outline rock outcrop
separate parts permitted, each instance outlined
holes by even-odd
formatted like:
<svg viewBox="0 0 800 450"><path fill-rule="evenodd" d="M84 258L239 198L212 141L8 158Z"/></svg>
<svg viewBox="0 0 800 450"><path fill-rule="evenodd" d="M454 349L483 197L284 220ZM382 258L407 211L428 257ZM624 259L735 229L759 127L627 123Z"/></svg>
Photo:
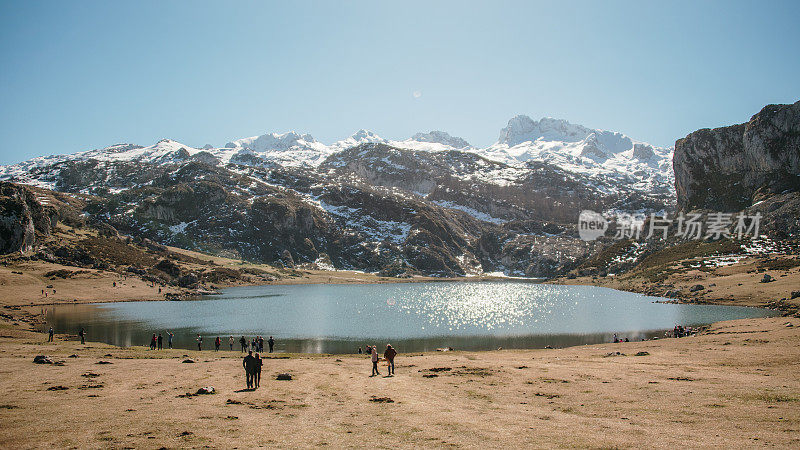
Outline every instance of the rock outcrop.
<svg viewBox="0 0 800 450"><path fill-rule="evenodd" d="M676 142L673 163L678 206L682 210L697 208L724 211L740 211L775 194L800 191L800 102L789 105L768 105L750 119L748 123L713 129L702 129L694 132Z"/></svg>
<svg viewBox="0 0 800 450"><path fill-rule="evenodd" d="M38 201L35 195L29 188L5 182L0 182L0 254L5 254L17 252L26 252L32 250L36 242L37 232L47 236L50 232L52 227L57 220L57 214L54 210L43 205Z"/></svg>

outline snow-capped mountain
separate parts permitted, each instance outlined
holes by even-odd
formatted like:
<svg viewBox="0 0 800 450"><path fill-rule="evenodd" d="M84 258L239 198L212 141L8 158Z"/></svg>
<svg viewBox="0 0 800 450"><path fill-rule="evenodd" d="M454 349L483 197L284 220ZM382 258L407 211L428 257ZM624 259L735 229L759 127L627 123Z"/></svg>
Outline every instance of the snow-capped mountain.
<svg viewBox="0 0 800 450"><path fill-rule="evenodd" d="M629 179L641 190L671 188L674 182L672 167L673 148L659 148L643 142L638 142L621 133L587 128L558 119L546 118L536 121L526 116L517 116L509 120L507 127L501 130L498 142L486 148L474 150L479 154L489 159L513 165L529 161L541 161L553 164L567 171L592 176L606 176Z"/></svg>
<svg viewBox="0 0 800 450"><path fill-rule="evenodd" d="M592 248L571 231L580 210L661 211L674 205L671 165L672 150L653 147L618 133L592 129L555 119L532 120L524 115L511 119L495 144L481 149L440 130L417 134L406 140L387 140L366 129L328 145L298 132L272 133L234 140L221 147L206 145L199 149L167 138L147 147L127 143L68 155L46 156L0 168L0 179L91 197L84 210L89 220L106 223L131 236L144 236L162 243L266 261L312 262L318 258L329 259L335 267L375 271L415 271L428 274L451 275L501 271L510 275L547 276L574 268Z"/></svg>
<svg viewBox="0 0 800 450"><path fill-rule="evenodd" d="M293 167L317 167L333 154L366 143L382 143L398 148L422 151L453 151L471 152L486 158L515 167L523 167L530 162L542 162L551 164L569 172L591 177L612 178L629 183L642 190L671 190L674 179L671 166L673 149L655 147L647 143L635 141L622 133L592 129L559 119L545 118L537 121L521 114L509 120L507 126L501 130L497 142L485 148L475 148L463 139L441 131L418 133L406 140L387 140L368 130L360 130L346 138L328 145L318 141L309 134L300 134L293 131L280 134L272 133L235 140L218 149L206 144L201 150L166 138L149 147L127 144L120 144L105 148L67 155L41 157L9 166L0 166L0 179L15 179L35 184L39 178L28 176L38 168L65 161L76 160L157 162L178 159L194 158L222 164L235 164Z"/></svg>

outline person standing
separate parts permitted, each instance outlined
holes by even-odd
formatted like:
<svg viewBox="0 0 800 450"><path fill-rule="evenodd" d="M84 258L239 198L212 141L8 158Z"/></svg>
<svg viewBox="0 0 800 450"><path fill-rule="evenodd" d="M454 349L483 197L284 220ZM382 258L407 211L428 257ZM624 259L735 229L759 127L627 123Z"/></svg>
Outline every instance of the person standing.
<svg viewBox="0 0 800 450"><path fill-rule="evenodd" d="M161 333L159 333L158 336L157 340L158 350L163 350L163 337Z"/></svg>
<svg viewBox="0 0 800 450"><path fill-rule="evenodd" d="M198 333L196 341L197 339L198 350L201 351L202 349L202 336L199 334Z"/></svg>
<svg viewBox="0 0 800 450"><path fill-rule="evenodd" d="M243 367L246 373L246 379L247 389L252 389L253 383L253 377L254 359L255 359L252 355L252 351L248 351L248 355L245 356L243 360Z"/></svg>
<svg viewBox="0 0 800 450"><path fill-rule="evenodd" d="M394 376L394 359L397 354L396 350L389 344L387 344L387 347L384 353L384 357L387 362L387 369L389 372L389 376Z"/></svg>
<svg viewBox="0 0 800 450"><path fill-rule="evenodd" d="M229 337L229 345L231 352L234 344L234 339L232 335L230 336Z"/></svg>
<svg viewBox="0 0 800 450"><path fill-rule="evenodd" d="M81 328L80 332L79 330L79 335L81 342L81 344L85 344L85 339L86 333L84 328Z"/></svg>
<svg viewBox="0 0 800 450"><path fill-rule="evenodd" d="M272 336L270 336L268 340L269 352L269 353L273 353L274 344L275 342Z"/></svg>
<svg viewBox="0 0 800 450"><path fill-rule="evenodd" d="M264 340L262 336L259 336L258 338L258 342L259 352L263 352L264 346Z"/></svg>
<svg viewBox="0 0 800 450"><path fill-rule="evenodd" d="M379 371L378 370L378 359L379 359L376 346L371 346L373 347L370 347L371 352L372 370L372 376L380 375Z"/></svg>
<svg viewBox="0 0 800 450"><path fill-rule="evenodd" d="M168 338L168 348L171 349L173 348L173 342L174 334L170 332L167 332Z"/></svg>
<svg viewBox="0 0 800 450"><path fill-rule="evenodd" d="M54 340L54 331L52 327L53 326L49 327L48 336L48 342L53 342Z"/></svg>
<svg viewBox="0 0 800 450"><path fill-rule="evenodd" d="M243 353L247 344L246 340L244 336L241 336L240 340L239 340L241 347L241 352Z"/></svg>
<svg viewBox="0 0 800 450"><path fill-rule="evenodd" d="M156 344L157 338L155 333L153 333L151 339L149 347L150 350L155 350L156 348Z"/></svg>
<svg viewBox="0 0 800 450"><path fill-rule="evenodd" d="M254 363L253 379L254 388L257 389L260 385L260 381L263 362L258 353L255 354Z"/></svg>
<svg viewBox="0 0 800 450"><path fill-rule="evenodd" d="M215 351L217 351L218 353L221 343L221 341L219 336L217 336L215 340Z"/></svg>

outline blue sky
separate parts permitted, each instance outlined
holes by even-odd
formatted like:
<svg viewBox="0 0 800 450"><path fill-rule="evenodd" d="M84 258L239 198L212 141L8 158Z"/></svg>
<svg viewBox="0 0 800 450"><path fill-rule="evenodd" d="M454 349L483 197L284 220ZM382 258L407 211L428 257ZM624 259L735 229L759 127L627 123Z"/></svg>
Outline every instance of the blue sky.
<svg viewBox="0 0 800 450"><path fill-rule="evenodd" d="M126 142L148 145L167 137L195 146L222 145L232 139L272 132L303 131L328 144L365 127L391 140L405 138L419 131L441 129L481 147L493 143L508 119L517 114L558 117L591 127L624 132L634 138L665 147L695 129L743 122L767 103L792 103L800 99L800 2L713 1L469 2L183 2L33 1L0 2L0 164L9 164L44 154L69 153Z"/></svg>

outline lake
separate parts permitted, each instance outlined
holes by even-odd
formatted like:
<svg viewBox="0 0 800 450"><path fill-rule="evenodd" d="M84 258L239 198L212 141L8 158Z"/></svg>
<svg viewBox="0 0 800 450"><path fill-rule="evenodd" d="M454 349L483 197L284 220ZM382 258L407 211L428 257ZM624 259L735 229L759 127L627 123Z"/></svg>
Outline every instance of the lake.
<svg viewBox="0 0 800 450"><path fill-rule="evenodd" d="M766 309L727 306L657 303L661 298L591 286L558 286L516 281L494 282L449 282L342 285L249 286L224 289L222 294L191 301L130 302L56 306L47 308L46 319L56 332L76 334L80 327L86 327L88 339L121 346L148 345L152 333L164 333L169 330L176 335L176 348L196 348L195 338L198 333L204 337L204 348L213 349L213 338L220 336L226 350L228 336L241 336L274 336L278 352L351 353L370 343L382 348L390 342L401 352L420 352L446 347L464 350L559 347L612 341L613 333L635 340L663 335L677 324L695 326L723 320L770 316L777 313Z"/></svg>

